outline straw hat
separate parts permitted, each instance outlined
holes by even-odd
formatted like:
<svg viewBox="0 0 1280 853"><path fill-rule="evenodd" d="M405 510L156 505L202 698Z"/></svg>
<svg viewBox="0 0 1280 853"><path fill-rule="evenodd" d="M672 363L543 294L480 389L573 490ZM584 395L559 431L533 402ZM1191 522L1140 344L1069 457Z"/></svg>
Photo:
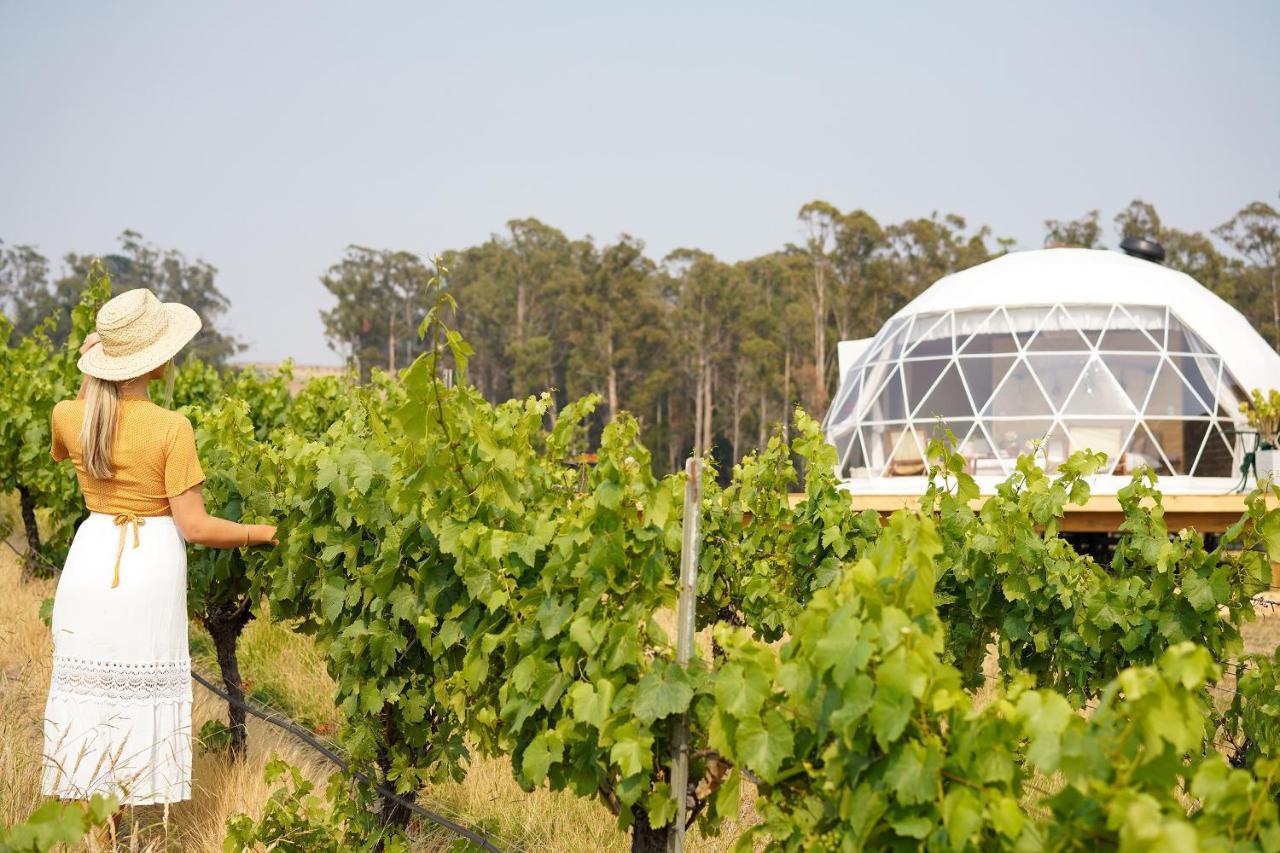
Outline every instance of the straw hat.
<svg viewBox="0 0 1280 853"><path fill-rule="evenodd" d="M102 305L96 317L96 330L102 340L80 356L78 367L85 374L104 380L119 381L138 377L164 364L181 350L201 328L201 320L193 310L179 303L161 303L149 289L139 288L122 293Z"/></svg>

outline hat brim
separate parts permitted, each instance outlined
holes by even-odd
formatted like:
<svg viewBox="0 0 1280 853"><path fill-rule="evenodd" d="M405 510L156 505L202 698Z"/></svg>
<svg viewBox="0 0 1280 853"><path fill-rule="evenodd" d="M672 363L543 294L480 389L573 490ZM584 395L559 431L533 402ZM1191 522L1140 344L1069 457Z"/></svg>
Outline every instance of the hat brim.
<svg viewBox="0 0 1280 853"><path fill-rule="evenodd" d="M166 330L160 338L143 349L125 356L111 356L106 353L101 343L96 344L80 356L77 365L80 371L89 376L110 381L121 381L141 376L164 364L176 355L195 335L202 328L202 322L194 310L179 303L163 303L162 307L168 318Z"/></svg>

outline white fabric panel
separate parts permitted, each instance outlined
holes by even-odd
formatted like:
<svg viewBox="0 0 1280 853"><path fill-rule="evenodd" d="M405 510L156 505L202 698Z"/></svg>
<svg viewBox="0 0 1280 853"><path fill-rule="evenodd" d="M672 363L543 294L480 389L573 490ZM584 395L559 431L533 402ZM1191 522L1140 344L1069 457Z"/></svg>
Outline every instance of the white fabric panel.
<svg viewBox="0 0 1280 853"><path fill-rule="evenodd" d="M66 799L88 799L93 793L116 794L126 806L177 802L191 797L191 688L186 599L186 545L171 517L146 517L138 532L138 548L133 547L133 530L116 526L111 515L92 513L77 531L58 584L52 613L53 665L45 719L43 792ZM127 534L120 560L119 585L112 588L113 570L122 530Z"/></svg>
<svg viewBox="0 0 1280 853"><path fill-rule="evenodd" d="M874 338L870 337L862 339L847 341L840 341L837 346L837 350L839 374L843 382L848 376L849 370L872 342Z"/></svg>

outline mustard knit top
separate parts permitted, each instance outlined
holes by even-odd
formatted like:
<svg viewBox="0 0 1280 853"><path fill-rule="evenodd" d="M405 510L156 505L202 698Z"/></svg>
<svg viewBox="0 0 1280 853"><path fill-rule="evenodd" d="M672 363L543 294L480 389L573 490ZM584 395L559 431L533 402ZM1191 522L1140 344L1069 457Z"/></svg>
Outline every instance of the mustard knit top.
<svg viewBox="0 0 1280 853"><path fill-rule="evenodd" d="M87 507L92 511L110 514L133 514L139 516L170 515L169 499L203 482L205 478L197 457L193 428L189 420L180 413L165 409L145 399L122 399L120 405L112 457L113 478L100 480L89 475L83 465L80 438L84 409L84 400L61 401L55 406L52 415L52 455L55 460L73 459Z"/></svg>

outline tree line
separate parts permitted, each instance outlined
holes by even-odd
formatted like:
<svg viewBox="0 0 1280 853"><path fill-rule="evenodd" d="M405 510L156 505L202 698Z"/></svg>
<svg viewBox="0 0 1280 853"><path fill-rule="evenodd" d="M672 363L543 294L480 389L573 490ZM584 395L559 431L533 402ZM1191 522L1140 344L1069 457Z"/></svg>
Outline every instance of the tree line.
<svg viewBox="0 0 1280 853"><path fill-rule="evenodd" d="M365 376L375 367L395 373L424 350L418 334L431 277L443 266L448 289L459 304L454 325L475 347L468 378L491 401L554 389L551 419L566 402L596 392L605 402L592 421L595 433L621 409L636 414L659 468L673 471L688 452L710 454L726 465L763 446L773 424L786 424L795 403L821 414L838 385L835 343L874 335L882 322L939 278L1011 250L1014 242L951 213L883 224L865 210L842 211L826 201L812 201L798 211L801 239L761 256L731 263L696 248L679 248L658 259L647 254L644 242L625 233L609 243L569 236L536 218L515 219L480 245L446 251L435 261L409 251L352 246L320 278L335 304L321 313L329 345ZM1136 199L1112 218L1110 233L1097 209L1078 218L1045 221L1044 245L1105 248L1130 235L1154 238L1166 248L1168 266L1186 272L1239 309L1274 347L1280 348L1280 211L1264 201L1251 202L1207 235L1166 226L1153 205ZM222 323L229 301L216 285L216 267L157 246L128 230L104 260L118 290L147 285L165 300L183 301L199 312L206 323L191 352L216 366L228 363L244 346ZM62 310L68 318L91 254L69 253L59 277L36 247L0 245L0 306L15 320L15 334L27 334L40 318Z"/></svg>

